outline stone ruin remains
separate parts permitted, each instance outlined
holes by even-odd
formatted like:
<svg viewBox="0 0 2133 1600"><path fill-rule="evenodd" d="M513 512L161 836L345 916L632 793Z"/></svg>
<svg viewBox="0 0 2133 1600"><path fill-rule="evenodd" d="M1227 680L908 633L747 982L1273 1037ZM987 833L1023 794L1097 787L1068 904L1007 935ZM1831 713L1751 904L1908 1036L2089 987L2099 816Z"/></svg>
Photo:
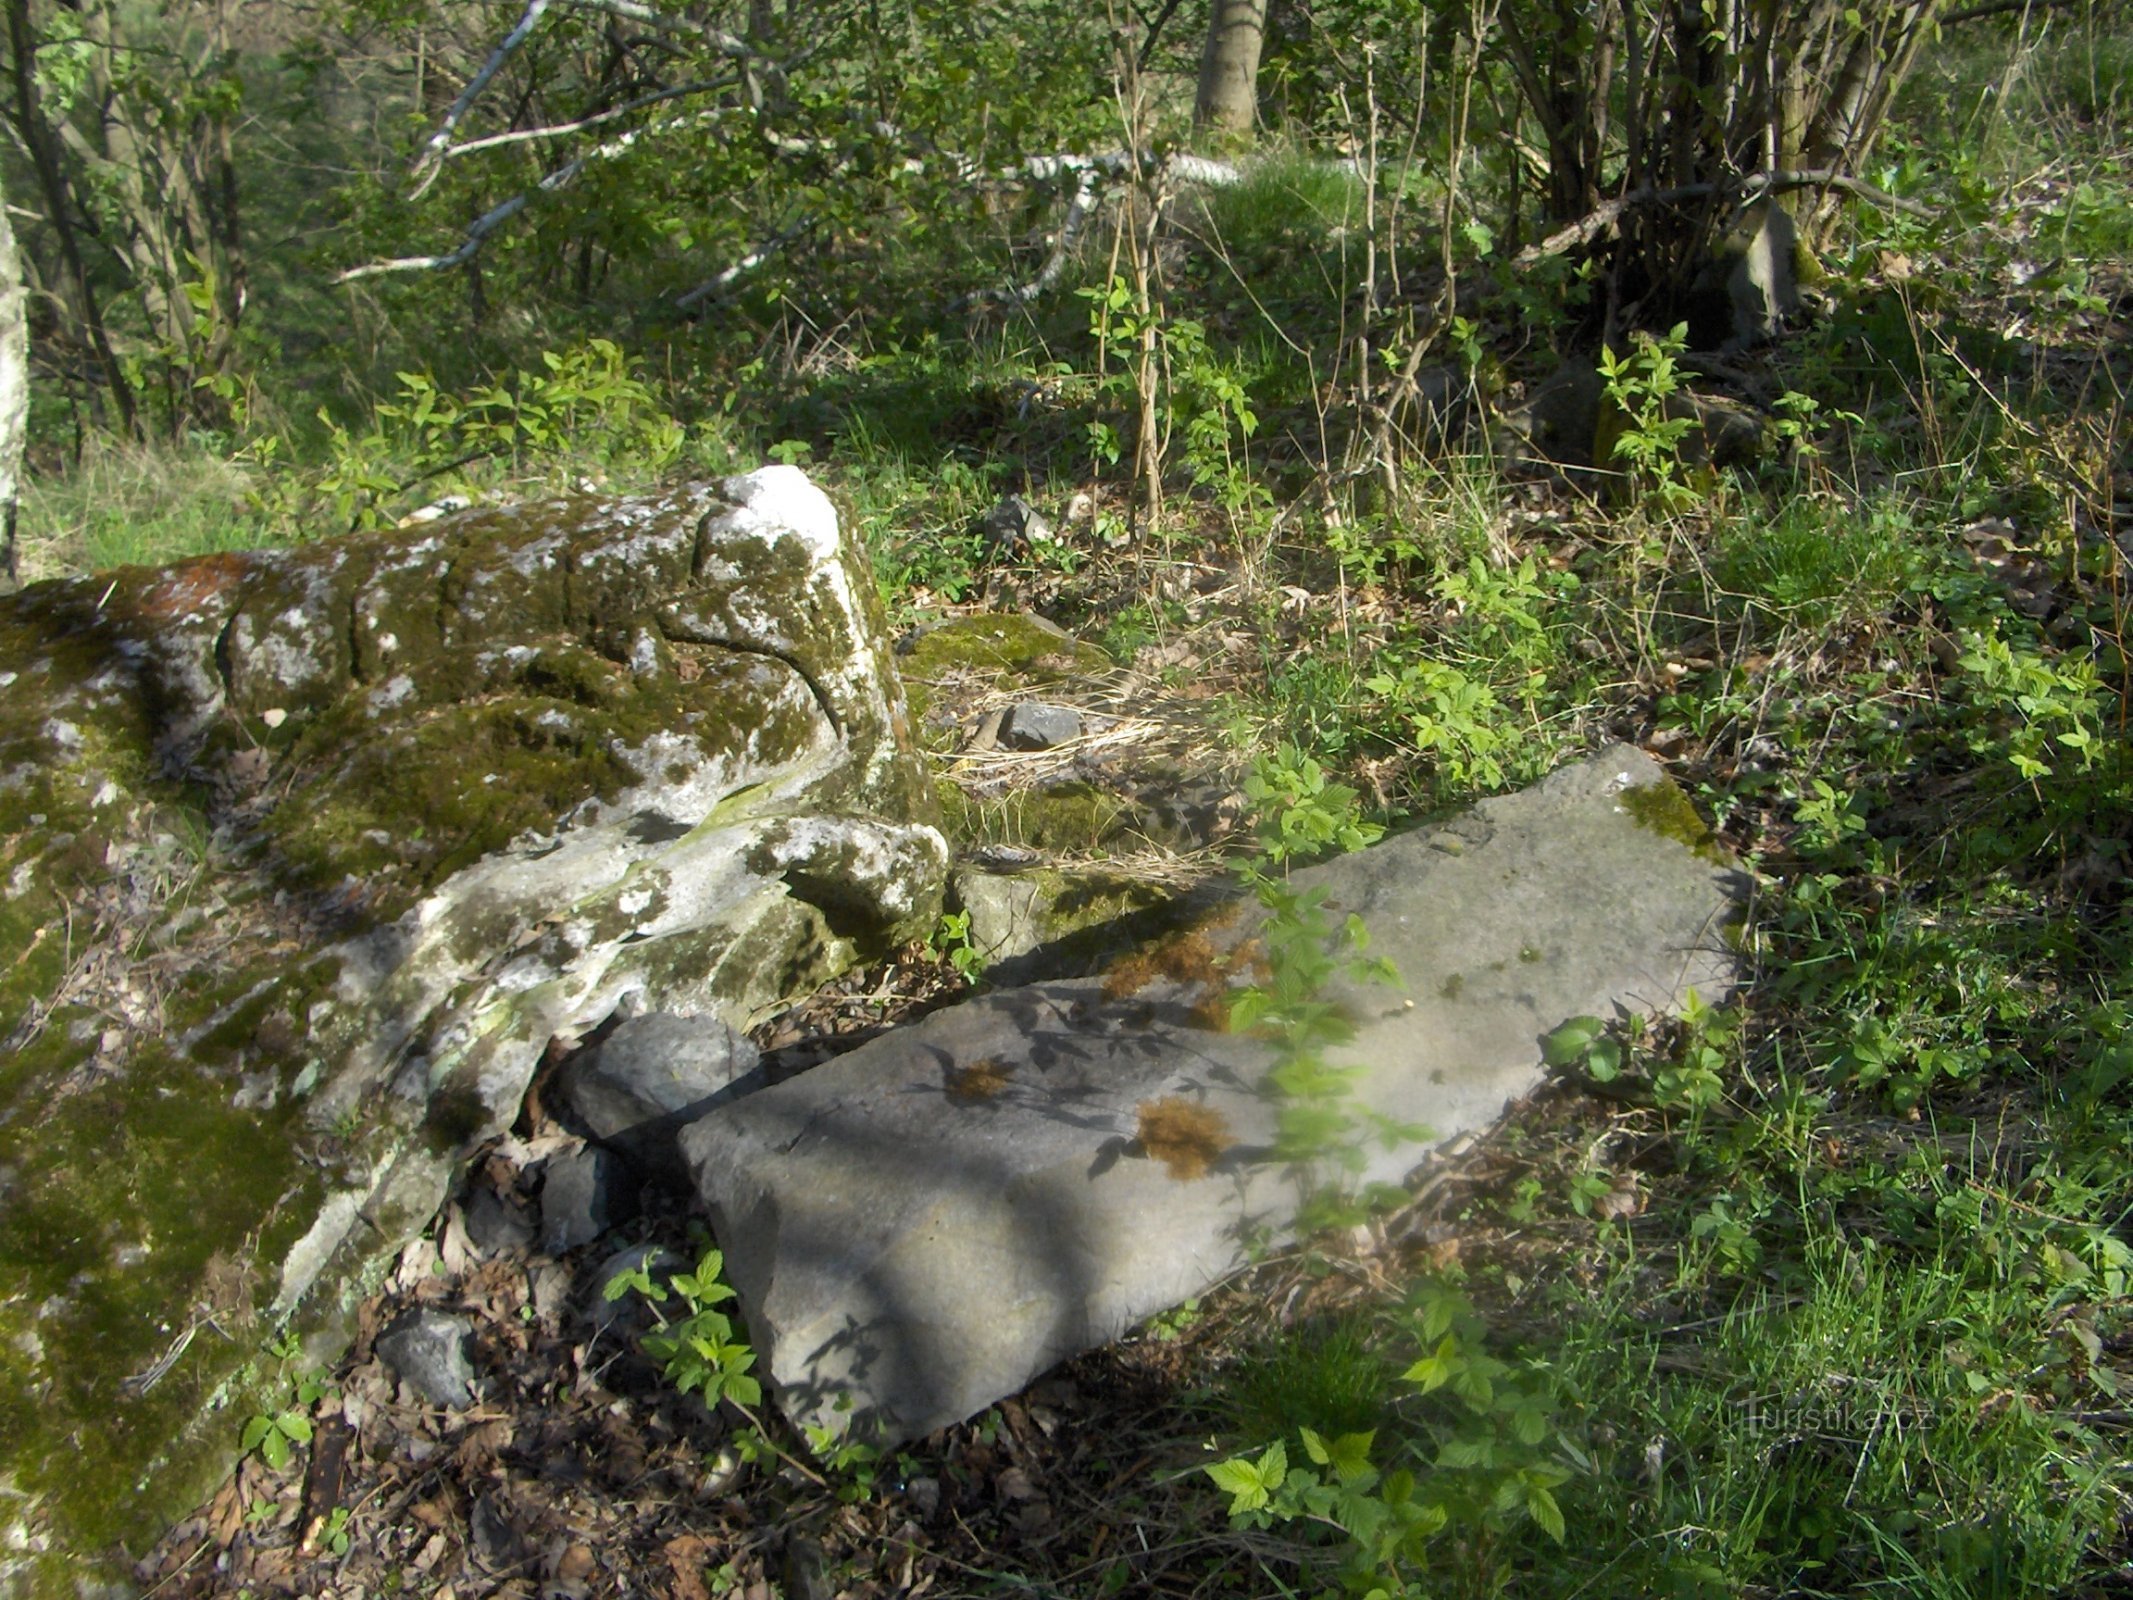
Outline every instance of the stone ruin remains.
<svg viewBox="0 0 2133 1600"><path fill-rule="evenodd" d="M361 1301L436 1216L470 1157L512 1124L537 1069L594 1035L561 1076L591 1143L549 1170L540 1247L560 1253L598 1237L606 1162L692 1185L722 1247L774 1397L795 1420L900 1441L972 1414L1056 1362L1204 1289L1294 1223L1306 1179L1275 1155L1267 1044L1226 1030L1227 998L1258 971L1254 907L1214 901L1090 975L1038 971L769 1086L744 1035L845 970L935 929L952 854L862 549L801 472L778 467L660 496L476 511L410 531L44 584L0 601L0 1595L124 1583L125 1562L228 1472L243 1417L277 1397L264 1346L293 1332L313 1365L346 1349ZM1346 990L1361 1104L1407 1134L1366 1151L1363 1181L1399 1181L1438 1141L1487 1124L1541 1079L1541 1038L1572 1015L1653 1014L1727 991L1742 884L1649 756L1616 747L1448 822L1308 871L1333 906L1362 914L1405 988ZM445 1351L434 1363L441 1405L470 1392ZM407 1360L445 1336L410 1327Z"/></svg>

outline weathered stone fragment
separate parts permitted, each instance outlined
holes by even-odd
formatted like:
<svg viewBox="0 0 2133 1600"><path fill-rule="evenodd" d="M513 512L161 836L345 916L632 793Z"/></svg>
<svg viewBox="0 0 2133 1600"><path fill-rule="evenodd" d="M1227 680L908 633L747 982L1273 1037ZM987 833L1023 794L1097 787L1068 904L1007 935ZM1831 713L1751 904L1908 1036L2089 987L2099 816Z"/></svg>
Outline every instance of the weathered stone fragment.
<svg viewBox="0 0 2133 1600"><path fill-rule="evenodd" d="M1079 737L1083 731L1083 718L1076 709L1039 702L1024 702L1008 708L999 731L999 742L1008 749L1029 751L1047 749Z"/></svg>
<svg viewBox="0 0 2133 1600"><path fill-rule="evenodd" d="M1119 870L1096 867L1056 868L1039 859L999 871L977 864L958 866L950 877L950 898L969 918L967 939L990 983L1011 984L1088 972L1104 955L1114 955L1138 938L1170 925L1187 913L1170 888Z"/></svg>
<svg viewBox="0 0 2133 1600"><path fill-rule="evenodd" d="M446 1409L462 1409L472 1404L474 1375L467 1350L473 1328L468 1318L425 1307L402 1318L377 1340L377 1354L384 1365L428 1403Z"/></svg>
<svg viewBox="0 0 2133 1600"><path fill-rule="evenodd" d="M560 1256L590 1242L638 1213L638 1185L619 1156L596 1147L580 1147L551 1156L542 1166L540 1249L549 1256Z"/></svg>
<svg viewBox="0 0 2133 1600"><path fill-rule="evenodd" d="M197 1503L234 1454L244 1409L279 1400L260 1342L290 1326L330 1359L366 1286L439 1205L462 1150L509 1122L550 1040L586 1034L622 1005L708 1014L745 1029L848 962L932 928L947 860L926 772L913 747L872 580L826 498L788 467L642 500L563 501L434 521L416 530L46 584L0 601L0 1522L0 1592L72 1593Z"/></svg>
<svg viewBox="0 0 2133 1600"><path fill-rule="evenodd" d="M915 713L928 724L960 720L973 693L1004 687L1032 687L1080 675L1100 673L1116 665L1098 646L1079 640L1043 617L1030 613L985 613L949 618L899 642L900 669Z"/></svg>
<svg viewBox="0 0 2133 1600"><path fill-rule="evenodd" d="M767 1372L790 1415L901 1441L974 1413L1051 1364L1203 1289L1243 1261L1251 1241L1281 1238L1293 1225L1307 1176L1274 1155L1279 1106L1267 1083L1274 1047L1225 1031L1232 998L1265 958L1252 933L1257 909L1234 905L1115 964L1104 977L995 992L886 1035L804 1076L717 1110L681 1136ZM1358 1027L1338 1059L1357 1064L1359 1106L1395 1125L1429 1129L1386 1145L1357 1133L1362 1183L1400 1180L1435 1141L1487 1124L1542 1078L1542 1038L1571 1016L1666 1012L1692 988L1716 1001L1734 982L1727 934L1744 881L1718 858L1687 802L1646 755L1618 747L1452 821L1299 874L1337 918L1356 913L1405 978L1404 992L1342 982L1329 991Z"/></svg>
<svg viewBox="0 0 2133 1600"><path fill-rule="evenodd" d="M684 1177L674 1139L680 1128L724 1101L759 1088L766 1081L755 1044L716 1017L650 1012L623 1021L595 1048L580 1055L563 1071L563 1093L593 1136L624 1151L646 1171L664 1177Z"/></svg>

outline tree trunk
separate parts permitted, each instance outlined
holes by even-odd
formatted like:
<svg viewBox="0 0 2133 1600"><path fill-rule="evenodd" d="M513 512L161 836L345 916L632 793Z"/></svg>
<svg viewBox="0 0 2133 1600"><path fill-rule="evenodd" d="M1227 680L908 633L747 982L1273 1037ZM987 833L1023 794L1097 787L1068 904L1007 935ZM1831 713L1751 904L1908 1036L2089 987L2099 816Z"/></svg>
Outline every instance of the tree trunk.
<svg viewBox="0 0 2133 1600"><path fill-rule="evenodd" d="M50 223L62 257L78 334L100 367L122 431L132 437L139 432L133 390L112 347L96 295L84 262L73 218L71 188L61 162L58 138L44 113L35 82L36 35L31 23L27 0L9 0L6 6L17 129L39 182Z"/></svg>
<svg viewBox="0 0 2133 1600"><path fill-rule="evenodd" d="M29 399L29 376L25 284L4 198L0 198L0 593L14 589L20 582L17 542L19 483Z"/></svg>
<svg viewBox="0 0 2133 1600"><path fill-rule="evenodd" d="M1267 0L1212 0L1209 29L1200 67L1195 109L1195 126L1240 139L1249 139L1256 121L1256 79L1264 41Z"/></svg>

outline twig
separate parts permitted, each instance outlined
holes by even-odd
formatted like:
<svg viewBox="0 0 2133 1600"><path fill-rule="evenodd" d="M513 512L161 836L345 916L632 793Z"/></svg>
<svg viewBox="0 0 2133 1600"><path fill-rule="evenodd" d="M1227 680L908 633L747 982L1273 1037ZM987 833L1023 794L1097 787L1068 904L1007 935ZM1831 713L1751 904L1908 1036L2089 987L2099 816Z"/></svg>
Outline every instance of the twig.
<svg viewBox="0 0 2133 1600"><path fill-rule="evenodd" d="M2085 4L2087 0L1990 0L1990 3L1979 4L1948 14L1940 19L1943 27L2012 13L2067 8L2077 4Z"/></svg>
<svg viewBox="0 0 2133 1600"><path fill-rule="evenodd" d="M674 303L677 309L686 311L695 309L708 299L724 291L741 278L763 264L812 225L813 218L802 218L736 261L677 298Z"/></svg>
<svg viewBox="0 0 2133 1600"><path fill-rule="evenodd" d="M471 224L461 244L451 251L438 255L395 258L345 269L332 280L336 285L382 274L411 271L445 270L469 260L478 250L488 234L525 207L529 197L523 192L504 201Z"/></svg>

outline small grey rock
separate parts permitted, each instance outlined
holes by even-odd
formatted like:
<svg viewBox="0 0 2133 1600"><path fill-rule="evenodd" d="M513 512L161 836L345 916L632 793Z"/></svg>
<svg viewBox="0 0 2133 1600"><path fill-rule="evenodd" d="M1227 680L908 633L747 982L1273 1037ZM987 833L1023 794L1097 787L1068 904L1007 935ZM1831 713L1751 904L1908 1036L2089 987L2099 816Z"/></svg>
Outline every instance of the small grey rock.
<svg viewBox="0 0 2133 1600"><path fill-rule="evenodd" d="M1031 541L1048 540L1053 537L1053 529L1047 520L1019 495L1010 495L977 520L978 531L997 548L1014 555L1026 555Z"/></svg>
<svg viewBox="0 0 2133 1600"><path fill-rule="evenodd" d="M464 1223L468 1239L482 1255L489 1257L526 1250L532 1246L536 1231L533 1221L524 1209L503 1199L484 1182L474 1188L464 1206Z"/></svg>
<svg viewBox="0 0 2133 1600"><path fill-rule="evenodd" d="M449 1409L462 1409L473 1403L473 1373L467 1349L473 1327L467 1318L424 1307L400 1319L377 1340L376 1352L387 1368L430 1404Z"/></svg>
<svg viewBox="0 0 2133 1600"><path fill-rule="evenodd" d="M596 1139L622 1150L652 1174L679 1180L683 1173L674 1140L680 1128L716 1106L762 1086L766 1080L755 1045L714 1016L648 1012L622 1022L598 1046L575 1057L563 1073L563 1091L570 1105Z"/></svg>
<svg viewBox="0 0 2133 1600"><path fill-rule="evenodd" d="M537 1316L544 1326L559 1326L567 1310L573 1287L573 1275L568 1267L556 1262L537 1259L531 1263L528 1272L532 1302Z"/></svg>
<svg viewBox="0 0 2133 1600"><path fill-rule="evenodd" d="M547 1255L557 1256L588 1243L637 1213L637 1190L619 1157L592 1146L551 1156L543 1165L544 1180L541 1195L540 1249Z"/></svg>
<svg viewBox="0 0 2133 1600"><path fill-rule="evenodd" d="M999 742L1009 749L1026 750L1047 749L1079 737L1084 730L1082 715L1072 708L1036 702L1024 702L1010 708L999 729Z"/></svg>

